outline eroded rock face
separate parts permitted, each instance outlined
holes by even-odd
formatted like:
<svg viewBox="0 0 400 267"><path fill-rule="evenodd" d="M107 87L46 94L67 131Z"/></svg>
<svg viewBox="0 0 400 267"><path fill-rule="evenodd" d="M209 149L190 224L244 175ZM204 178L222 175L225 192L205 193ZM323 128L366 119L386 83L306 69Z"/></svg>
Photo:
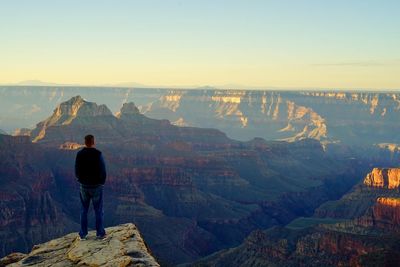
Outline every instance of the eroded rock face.
<svg viewBox="0 0 400 267"><path fill-rule="evenodd" d="M365 183L356 186L355 190L347 194L341 199L326 205L336 207L332 211L338 211L337 216L331 216L324 221L304 221L300 227L276 227L263 231L253 231L239 247L223 250L193 264L193 266L323 266L397 266L400 261L400 255L399 251L400 245L400 199L398 195L398 191L393 189L393 182L388 182L392 177L397 175L397 169L388 169L376 168L366 178L367 184L376 184L380 186L370 186ZM332 218L336 218L333 223L329 222ZM331 213L327 215L336 215Z"/></svg>
<svg viewBox="0 0 400 267"><path fill-rule="evenodd" d="M395 189L399 188L400 184L400 168L374 168L371 173L367 174L366 178L364 179L364 183L365 185L373 187L377 187L389 189Z"/></svg>
<svg viewBox="0 0 400 267"><path fill-rule="evenodd" d="M134 102L142 113L156 119L168 119L176 125L216 128L239 140L249 140L257 136L267 139L278 139L297 140L307 137L322 140L340 141L347 144L377 144L381 143L400 144L400 136L392 133L399 132L400 94L391 92L375 93L371 92L305 91L277 91L221 90L209 88L196 90L173 90L120 88L44 87L36 87L22 86L18 88L0 86L0 112L3 116L2 129L10 133L17 128L26 127L31 127L32 123L40 120L52 111L53 107L70 98L79 94L84 98L100 103L106 103L115 114L121 107L121 103Z"/></svg>
<svg viewBox="0 0 400 267"><path fill-rule="evenodd" d="M51 116L45 120L37 124L36 128L31 131L31 137L34 142L36 142L44 138L46 134L46 130L50 127L57 126L70 125L73 121L78 122L86 123L94 118L99 117L102 119L106 117L113 117L112 112L104 105L97 105L96 103L90 102L85 101L82 97L78 95L58 105Z"/></svg>
<svg viewBox="0 0 400 267"><path fill-rule="evenodd" d="M387 266L396 266L400 258L400 254L397 250L398 235L370 235L368 236L355 234L351 232L351 228L341 229L328 229L325 227L321 226L312 228L300 230L295 230L278 227L263 231L254 231L240 246L228 250L224 250L191 265L192 266L295 266L370 266Z"/></svg>
<svg viewBox="0 0 400 267"><path fill-rule="evenodd" d="M77 240L77 233L72 233L39 245L35 245L29 254L11 254L0 260L0 264L10 264L9 267L26 266L74 266L78 265L91 266L160 266L150 253L138 230L134 224L128 223L122 225L106 228L107 236L106 240L96 240L95 231L89 231L87 240Z"/></svg>
<svg viewBox="0 0 400 267"><path fill-rule="evenodd" d="M63 144L61 144L59 148L61 149L68 150L76 150L84 147L84 145L82 144L80 144L72 142L66 142Z"/></svg>
<svg viewBox="0 0 400 267"><path fill-rule="evenodd" d="M0 196L0 255L3 256L13 251L21 251L26 252L34 244L48 240L69 232L76 228L77 224L65 213L65 209L62 208L58 199L57 187L57 183L51 168L48 164L49 158L41 148L31 143L28 136L14 136L0 135L0 181L1 185Z"/></svg>
<svg viewBox="0 0 400 267"><path fill-rule="evenodd" d="M374 221L381 227L393 229L398 229L400 225L400 198L393 198L381 197L377 199L377 203L373 207L372 209Z"/></svg>

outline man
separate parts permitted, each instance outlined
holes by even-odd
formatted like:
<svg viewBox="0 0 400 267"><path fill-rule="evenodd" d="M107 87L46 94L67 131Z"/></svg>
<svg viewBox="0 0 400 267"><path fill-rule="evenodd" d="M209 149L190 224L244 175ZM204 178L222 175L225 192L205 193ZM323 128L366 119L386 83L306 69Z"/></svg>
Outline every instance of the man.
<svg viewBox="0 0 400 267"><path fill-rule="evenodd" d="M80 184L80 189L81 211L80 218L81 228L79 234L79 240L85 240L88 233L88 221L87 216L91 199L95 213L96 225L96 234L98 239L104 239L106 235L103 225L103 188L106 178L106 171L104 162L101 151L97 150L95 147L94 135L87 135L85 138L85 147L77 153L75 164L75 174Z"/></svg>

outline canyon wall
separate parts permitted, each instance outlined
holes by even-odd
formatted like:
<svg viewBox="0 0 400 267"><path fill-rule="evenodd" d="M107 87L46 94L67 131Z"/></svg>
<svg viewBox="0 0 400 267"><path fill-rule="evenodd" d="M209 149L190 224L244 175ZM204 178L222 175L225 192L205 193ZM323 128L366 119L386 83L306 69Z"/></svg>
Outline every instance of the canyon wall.
<svg viewBox="0 0 400 267"><path fill-rule="evenodd" d="M79 94L85 99L108 105L112 114L117 114L124 103L135 102L139 110L149 117L157 119L167 119L177 126L189 126L219 129L232 138L244 141L259 137L269 140L280 140L293 141L307 138L311 138L326 142L340 142L353 145L375 145L391 149L400 145L400 135L393 134L400 131L400 94L392 92L378 92L304 91L267 91L221 90L216 89L199 90L112 88L54 87L4 87L0 88L0 113L1 129L11 133L17 128L16 134L25 134L30 131L20 128L35 128L34 123L43 119L61 102Z"/></svg>

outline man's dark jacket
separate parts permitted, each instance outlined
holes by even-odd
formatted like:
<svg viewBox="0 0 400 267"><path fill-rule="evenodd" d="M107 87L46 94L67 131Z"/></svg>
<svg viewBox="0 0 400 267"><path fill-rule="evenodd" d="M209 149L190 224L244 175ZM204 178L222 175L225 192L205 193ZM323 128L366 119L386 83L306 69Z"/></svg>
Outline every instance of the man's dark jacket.
<svg viewBox="0 0 400 267"><path fill-rule="evenodd" d="M85 147L78 152L76 157L75 166L75 174L79 182L83 185L91 186L102 185L105 183L106 177L106 171L103 157L101 152L95 148L89 148Z"/></svg>

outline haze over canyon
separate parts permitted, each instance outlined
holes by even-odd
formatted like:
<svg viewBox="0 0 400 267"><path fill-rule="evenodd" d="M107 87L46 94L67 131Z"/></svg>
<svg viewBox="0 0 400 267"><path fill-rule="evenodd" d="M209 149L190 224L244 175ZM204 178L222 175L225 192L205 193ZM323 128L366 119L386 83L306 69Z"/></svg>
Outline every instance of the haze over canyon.
<svg viewBox="0 0 400 267"><path fill-rule="evenodd" d="M82 137L89 132L96 136L97 146L102 150L107 164L108 176L105 188L105 225L116 229L137 228L136 236L142 236L149 248L121 255L128 264L146 258L150 262L164 266L183 264L198 266L341 266L393 266L399 260L399 188L400 182L398 138L400 101L398 93L348 92L296 92L103 88L0 87L1 128L5 131L0 134L0 217L1 233L0 256L18 251L22 253L9 258L20 264L47 260L48 243L37 246L31 251L33 245L49 241L57 245L56 254L78 247L67 234L79 230L79 194L73 168L76 153L82 146ZM60 262L86 261L82 258L60 255Z"/></svg>

